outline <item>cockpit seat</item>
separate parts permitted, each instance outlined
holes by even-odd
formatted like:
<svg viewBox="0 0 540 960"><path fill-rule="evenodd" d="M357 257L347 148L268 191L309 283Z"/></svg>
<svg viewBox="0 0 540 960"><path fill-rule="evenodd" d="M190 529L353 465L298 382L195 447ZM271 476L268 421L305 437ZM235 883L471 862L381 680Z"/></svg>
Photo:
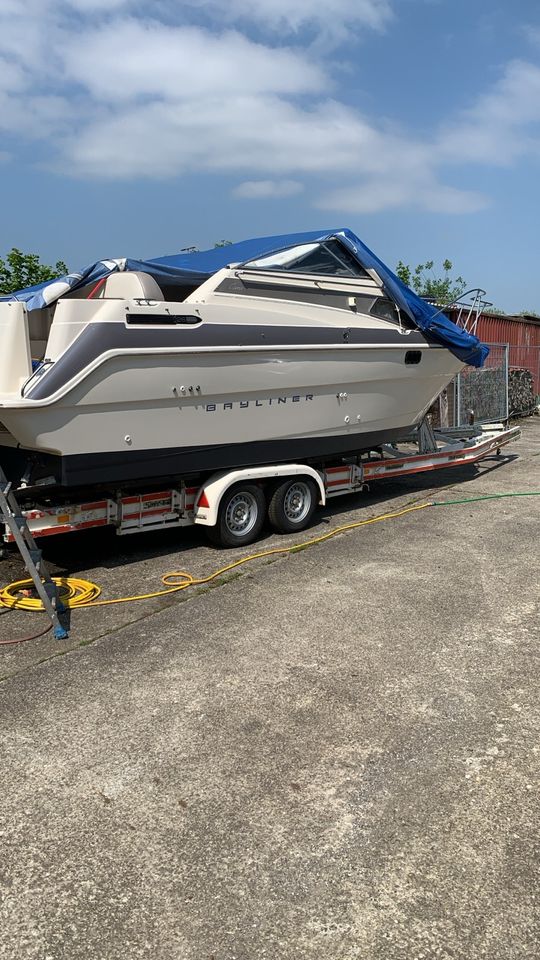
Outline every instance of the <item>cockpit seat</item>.
<svg viewBox="0 0 540 960"><path fill-rule="evenodd" d="M95 299L141 299L157 301L163 301L164 295L158 284L152 276L143 272L132 271L134 272L114 272L107 277L104 283L95 294Z"/></svg>

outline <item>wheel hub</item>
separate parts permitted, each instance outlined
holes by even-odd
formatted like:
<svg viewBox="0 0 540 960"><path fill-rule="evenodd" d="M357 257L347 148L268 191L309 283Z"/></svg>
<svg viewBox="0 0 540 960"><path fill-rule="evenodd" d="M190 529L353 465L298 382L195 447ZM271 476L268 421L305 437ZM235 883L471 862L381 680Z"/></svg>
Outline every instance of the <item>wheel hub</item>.
<svg viewBox="0 0 540 960"><path fill-rule="evenodd" d="M257 519L257 505L255 500L248 492L240 493L233 497L228 507L226 514L226 524L229 531L233 534L239 536L243 536L251 531L255 524Z"/></svg>
<svg viewBox="0 0 540 960"><path fill-rule="evenodd" d="M309 488L304 484L300 482L290 486L285 498L284 507L285 513L289 520L297 522L301 521L309 511L311 503Z"/></svg>

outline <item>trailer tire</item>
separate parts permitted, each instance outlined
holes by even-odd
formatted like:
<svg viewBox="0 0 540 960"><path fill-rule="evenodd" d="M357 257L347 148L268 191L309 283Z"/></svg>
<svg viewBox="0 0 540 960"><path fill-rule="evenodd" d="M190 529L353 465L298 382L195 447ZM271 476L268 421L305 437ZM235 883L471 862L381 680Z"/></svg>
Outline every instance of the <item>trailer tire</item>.
<svg viewBox="0 0 540 960"><path fill-rule="evenodd" d="M219 505L217 521L215 526L207 528L207 534L210 540L215 544L222 547L230 547L243 546L251 543L258 538L265 520L266 506L266 500L263 490L254 483L240 483L234 485L225 492Z"/></svg>
<svg viewBox="0 0 540 960"><path fill-rule="evenodd" d="M308 526L318 503L319 492L314 481L307 477L290 477L275 486L270 498L268 509L268 515L271 526L279 533L290 533L301 530Z"/></svg>

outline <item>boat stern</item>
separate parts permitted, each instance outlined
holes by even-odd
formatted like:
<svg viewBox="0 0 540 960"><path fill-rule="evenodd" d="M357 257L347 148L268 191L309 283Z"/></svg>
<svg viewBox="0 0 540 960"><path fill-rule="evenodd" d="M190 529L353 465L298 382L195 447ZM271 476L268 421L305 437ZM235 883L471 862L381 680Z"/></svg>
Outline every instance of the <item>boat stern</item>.
<svg viewBox="0 0 540 960"><path fill-rule="evenodd" d="M32 362L29 333L28 314L24 303L17 301L0 302L0 403L6 403L16 399L20 400L22 387L32 373Z"/></svg>

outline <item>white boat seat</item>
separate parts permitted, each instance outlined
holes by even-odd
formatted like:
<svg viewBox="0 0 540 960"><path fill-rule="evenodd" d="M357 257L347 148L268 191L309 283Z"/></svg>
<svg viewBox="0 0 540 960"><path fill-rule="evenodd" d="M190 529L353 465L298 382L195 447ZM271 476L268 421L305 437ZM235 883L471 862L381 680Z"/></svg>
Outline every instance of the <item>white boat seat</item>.
<svg viewBox="0 0 540 960"><path fill-rule="evenodd" d="M114 272L109 275L102 286L96 293L95 299L142 299L158 301L164 301L163 292L153 277L146 273L135 271L131 272Z"/></svg>

